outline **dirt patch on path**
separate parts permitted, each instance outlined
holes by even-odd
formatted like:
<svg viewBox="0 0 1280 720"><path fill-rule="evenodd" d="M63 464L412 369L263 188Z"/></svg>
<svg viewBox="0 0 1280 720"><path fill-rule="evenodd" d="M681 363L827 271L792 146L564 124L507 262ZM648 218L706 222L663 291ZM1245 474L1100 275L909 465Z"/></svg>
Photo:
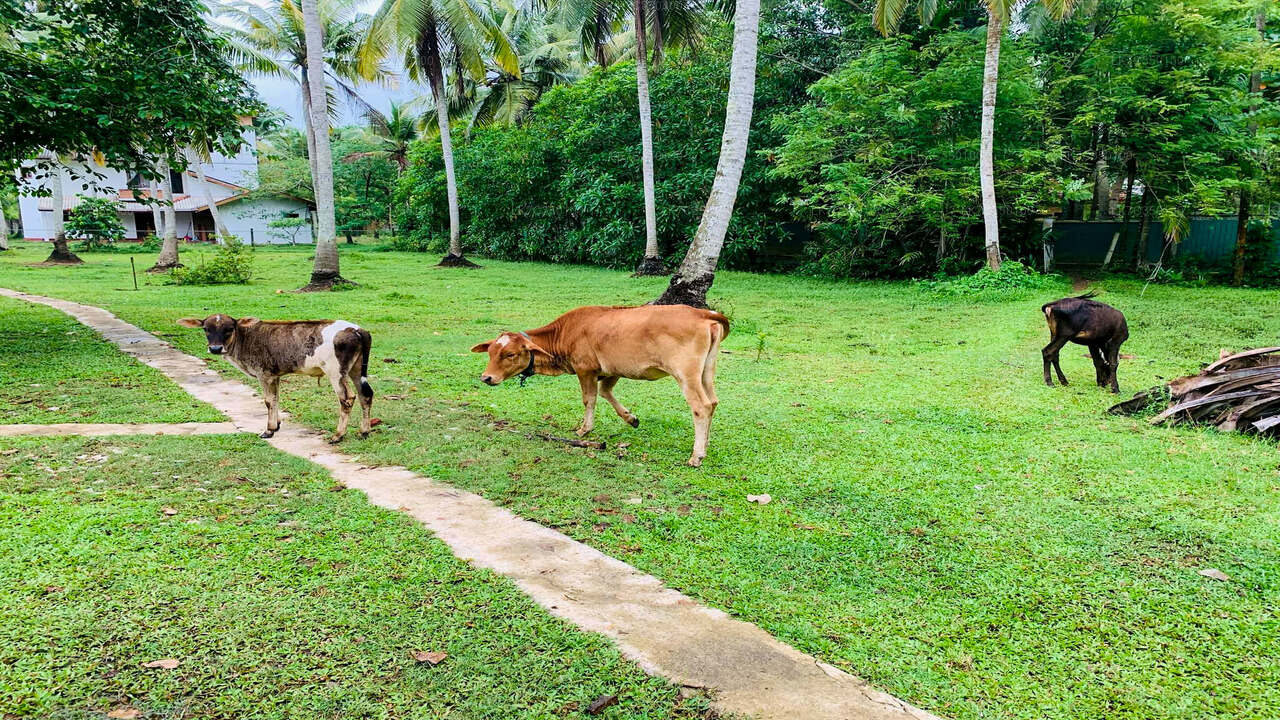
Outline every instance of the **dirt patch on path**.
<svg viewBox="0 0 1280 720"><path fill-rule="evenodd" d="M309 460L329 470L339 483L363 491L374 504L408 513L436 534L458 557L508 577L547 611L581 628L609 636L626 656L647 671L685 687L707 690L719 711L773 720L937 720L932 715L873 688L865 682L782 643L754 625L733 618L666 587L658 579L550 529L521 518L481 497L434 481L400 467L366 467L327 444L322 433L288 424L266 442L285 452ZM0 295L55 307L89 326L126 352L168 376L194 396L225 413L237 428L250 432L262 425L265 408L246 384L221 377L199 360L98 308L0 288Z"/></svg>

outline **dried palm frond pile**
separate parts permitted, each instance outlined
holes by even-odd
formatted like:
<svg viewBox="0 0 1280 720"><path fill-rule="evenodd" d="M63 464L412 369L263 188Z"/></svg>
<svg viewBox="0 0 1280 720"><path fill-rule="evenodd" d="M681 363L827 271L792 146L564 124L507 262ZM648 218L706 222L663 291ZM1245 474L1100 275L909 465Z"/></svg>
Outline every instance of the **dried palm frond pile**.
<svg viewBox="0 0 1280 720"><path fill-rule="evenodd" d="M1223 356L1196 375L1179 378L1166 385L1139 393L1132 399L1113 406L1109 412L1120 414L1132 414L1167 403L1167 407L1150 418L1151 424L1166 424L1191 423L1211 425L1220 430L1273 435L1280 435L1280 353L1280 347L1268 347Z"/></svg>

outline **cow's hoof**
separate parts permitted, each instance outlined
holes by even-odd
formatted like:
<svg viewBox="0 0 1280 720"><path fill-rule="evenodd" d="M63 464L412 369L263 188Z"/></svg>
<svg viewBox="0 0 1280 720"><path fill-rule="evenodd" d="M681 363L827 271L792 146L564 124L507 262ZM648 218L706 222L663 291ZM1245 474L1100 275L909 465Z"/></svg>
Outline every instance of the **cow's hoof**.
<svg viewBox="0 0 1280 720"><path fill-rule="evenodd" d="M691 467L700 467L702 463L703 459L702 457L693 456L687 461L687 465Z"/></svg>
<svg viewBox="0 0 1280 720"><path fill-rule="evenodd" d="M275 433L275 431L268 430L259 434L259 438L267 439L273 437Z"/></svg>
<svg viewBox="0 0 1280 720"><path fill-rule="evenodd" d="M328 444L333 445L339 444L343 440L343 436L334 435L327 439Z"/></svg>
<svg viewBox="0 0 1280 720"><path fill-rule="evenodd" d="M640 424L640 421L638 417L633 415L625 421L633 428L638 428Z"/></svg>
<svg viewBox="0 0 1280 720"><path fill-rule="evenodd" d="M369 436L371 431L364 430L360 431L359 436L361 439L365 439Z"/></svg>
<svg viewBox="0 0 1280 720"><path fill-rule="evenodd" d="M579 437L583 437L587 435L591 432L592 428L584 428L580 427L573 432Z"/></svg>

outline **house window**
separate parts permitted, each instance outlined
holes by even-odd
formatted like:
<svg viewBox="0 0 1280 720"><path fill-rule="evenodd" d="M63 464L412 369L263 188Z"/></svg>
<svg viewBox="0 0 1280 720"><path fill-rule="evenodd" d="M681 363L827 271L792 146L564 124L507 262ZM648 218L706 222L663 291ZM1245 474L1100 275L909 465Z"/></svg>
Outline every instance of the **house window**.
<svg viewBox="0 0 1280 720"><path fill-rule="evenodd" d="M180 172L171 170L170 177L172 192L176 195L184 192L184 187L183 183L184 175Z"/></svg>
<svg viewBox="0 0 1280 720"><path fill-rule="evenodd" d="M127 183L127 187L135 190L146 189L150 184L143 180L142 176L136 172L129 179Z"/></svg>

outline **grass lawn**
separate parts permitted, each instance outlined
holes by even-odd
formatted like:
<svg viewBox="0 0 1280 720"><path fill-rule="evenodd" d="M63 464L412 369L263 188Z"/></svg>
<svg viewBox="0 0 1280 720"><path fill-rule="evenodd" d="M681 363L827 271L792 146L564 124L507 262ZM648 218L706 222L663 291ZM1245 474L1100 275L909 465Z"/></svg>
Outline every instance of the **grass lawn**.
<svg viewBox="0 0 1280 720"><path fill-rule="evenodd" d="M631 430L601 404L595 432L608 452L573 451L526 436L540 429L567 434L579 421L582 406L573 378L540 378L491 390L477 381L484 360L467 349L503 329L532 328L577 305L644 302L666 283L593 268L490 262L474 271L436 269L434 256L343 249L343 274L363 284L358 290L320 295L279 294L303 284L310 267L302 251L259 251L260 279L246 287L174 288L148 277L141 292L124 291L129 265L124 256L97 255L82 268L30 268L45 249L25 248L0 260L0 285L99 304L199 355L203 337L173 325L174 318L218 312L269 318L334 317L360 322L374 334L374 413L386 423L367 440L350 439L346 447L368 461L401 464L474 491L613 554L915 704L952 718L1184 718L1273 717L1280 704L1280 474L1275 444L1211 431L1152 428L1140 420L1102 414L1115 398L1092 385L1093 367L1078 345L1062 353L1071 387L1047 389L1040 380L1040 349L1048 339L1039 304L1068 293L1068 288L1001 302L942 298L905 283L848 283L724 272L718 276L712 300L735 321L716 380L721 401L703 469L684 468L693 436L687 409L673 382L621 383L616 394L643 422ZM1195 370L1223 349L1274 344L1280 334L1280 302L1274 292L1162 287L1107 280L1102 298L1127 313L1132 335L1118 377L1125 393ZM283 405L305 424L328 430L334 418L332 394L298 378L283 390ZM1228 573L1228 583L1201 577L1197 571L1212 567ZM766 507L746 503L747 493L773 495Z"/></svg>
<svg viewBox="0 0 1280 720"><path fill-rule="evenodd" d="M94 332L58 310L0 296L0 398L0 424L77 422L84 423L224 421L223 415L207 405L196 400L158 372L125 355Z"/></svg>
<svg viewBox="0 0 1280 720"><path fill-rule="evenodd" d="M358 492L337 490L326 473L242 435L195 438L130 438L11 440L0 444L0 716L7 718L99 718L112 711L140 710L142 718L531 718L583 717L591 701L604 694L618 694L619 702L596 718L701 718L702 699L681 701L676 690L622 659L604 638L584 634L544 613L503 578L468 567L407 517L369 506ZM445 652L448 657L435 666L415 661L414 652ZM148 668L143 664L164 659L180 661L176 669Z"/></svg>

